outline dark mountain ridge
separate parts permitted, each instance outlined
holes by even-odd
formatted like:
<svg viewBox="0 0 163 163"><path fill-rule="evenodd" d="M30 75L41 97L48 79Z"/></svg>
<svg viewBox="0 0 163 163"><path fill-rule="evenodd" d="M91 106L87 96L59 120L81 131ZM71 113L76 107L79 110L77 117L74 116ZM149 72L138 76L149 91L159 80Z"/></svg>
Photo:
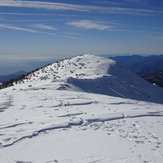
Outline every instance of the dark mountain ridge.
<svg viewBox="0 0 163 163"><path fill-rule="evenodd" d="M120 64L128 68L137 74L142 77L146 80L153 84L155 84L161 87L163 87L163 55L157 55L145 56L134 55L130 56L122 56L108 57L114 60Z"/></svg>
<svg viewBox="0 0 163 163"><path fill-rule="evenodd" d="M0 83L3 83L12 79L15 79L23 75L24 74L28 73L24 71L18 71L18 72L7 75L4 75L0 76Z"/></svg>
<svg viewBox="0 0 163 163"><path fill-rule="evenodd" d="M163 87L163 70L161 71L159 71L155 73L145 76L145 79L148 81L161 87Z"/></svg>
<svg viewBox="0 0 163 163"><path fill-rule="evenodd" d="M114 60L118 63L128 68L133 71L140 76L144 77L145 76L149 75L158 71L163 70L163 55L155 55L145 56L133 55L131 56L121 56L109 57L109 58Z"/></svg>

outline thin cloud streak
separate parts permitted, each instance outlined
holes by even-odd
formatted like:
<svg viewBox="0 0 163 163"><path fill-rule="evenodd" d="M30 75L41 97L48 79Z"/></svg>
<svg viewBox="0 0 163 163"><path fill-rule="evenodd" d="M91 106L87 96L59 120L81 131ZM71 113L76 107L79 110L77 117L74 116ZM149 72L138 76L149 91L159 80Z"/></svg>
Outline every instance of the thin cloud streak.
<svg viewBox="0 0 163 163"><path fill-rule="evenodd" d="M31 29L24 28L20 27L12 26L10 25L0 24L0 28L4 28L12 30L25 31L26 32L37 33L49 35L54 36L67 38L71 39L82 40L78 38L65 35L62 35L48 32L44 32Z"/></svg>
<svg viewBox="0 0 163 163"><path fill-rule="evenodd" d="M117 14L121 14L138 15L154 15L159 13L163 13L162 11L158 11L147 9L142 9L128 8L114 7L110 7L94 6L70 4L62 3L47 2L35 1L30 1L12 0L6 0L0 2L0 6L7 7L22 7L31 8L46 9L50 10L67 11L73 11L90 12L108 13Z"/></svg>
<svg viewBox="0 0 163 163"><path fill-rule="evenodd" d="M119 29L115 26L115 22L114 24L113 22L114 26L106 25L108 23L104 22L100 22L87 20L79 20L81 21L72 22L68 22L67 25L82 29L87 30L94 29L103 31L102 30L112 31L110 32L116 32L114 31L119 32L142 32L144 31L135 30L123 29Z"/></svg>
<svg viewBox="0 0 163 163"><path fill-rule="evenodd" d="M63 17L68 16L75 16L76 17L75 13L74 15L72 14L66 15L68 14L46 14L38 13L40 14L30 13L9 13L5 12L7 13L3 12L0 12L0 15L12 15L25 16L59 16ZM0 5L1 7L1 3L0 1ZM78 16L80 16L79 14Z"/></svg>
<svg viewBox="0 0 163 163"><path fill-rule="evenodd" d="M57 29L58 28L54 28L54 27L42 24L36 24L32 25L29 25L32 27L42 29L48 30L52 30L56 31Z"/></svg>
<svg viewBox="0 0 163 163"><path fill-rule="evenodd" d="M146 3L146 1L144 0L125 0L126 2L138 4L143 5L147 4Z"/></svg>
<svg viewBox="0 0 163 163"><path fill-rule="evenodd" d="M39 32L37 33L45 34L53 36L56 36L66 38L78 40L83 40L80 38L78 38L66 35L61 35L48 32Z"/></svg>
<svg viewBox="0 0 163 163"><path fill-rule="evenodd" d="M8 20L10 19L4 20L3 18L3 21L8 22L58 22L67 21L67 19L61 19L57 18L59 19L29 19L25 20L25 19L20 20L22 19L16 20Z"/></svg>
<svg viewBox="0 0 163 163"><path fill-rule="evenodd" d="M8 25L0 24L0 28L4 28L14 30L24 31L28 32L37 33L37 31L35 30L25 28L19 27Z"/></svg>
<svg viewBox="0 0 163 163"><path fill-rule="evenodd" d="M125 29L127 30L123 29L113 29L109 31L111 31L115 32L113 31L118 32L135 32L133 33L137 32L135 33L139 32L137 33L142 32L143 32L145 31L132 30Z"/></svg>
<svg viewBox="0 0 163 163"><path fill-rule="evenodd" d="M153 31L153 32L162 32L163 28L160 27L154 27L154 26L141 26L141 25L123 24L123 23L114 22L114 21L113 22L104 22L105 24L111 25L111 26L118 27L118 28L130 28L131 29L132 26L132 29L138 29L138 30L135 30L135 32L146 32L146 31L149 31L149 29L151 29L151 31ZM127 30L127 31L134 31L134 30ZM140 29L140 30L139 30ZM141 29L142 29L142 30ZM123 31L123 30L122 31ZM124 30L125 31L125 30ZM155 30L155 31L154 31Z"/></svg>
<svg viewBox="0 0 163 163"><path fill-rule="evenodd" d="M102 1L96 1L95 3L101 4L105 4L115 6L121 6L125 4L122 2L118 2L110 1L102 0L104 1L100 0Z"/></svg>
<svg viewBox="0 0 163 163"><path fill-rule="evenodd" d="M19 7L36 8L42 9L57 10L65 10L82 11L87 11L91 10L87 6L83 7L83 5L75 5L71 4L57 3L49 2L33 1L29 1L13 0L7 0L0 2L0 6L11 7Z"/></svg>

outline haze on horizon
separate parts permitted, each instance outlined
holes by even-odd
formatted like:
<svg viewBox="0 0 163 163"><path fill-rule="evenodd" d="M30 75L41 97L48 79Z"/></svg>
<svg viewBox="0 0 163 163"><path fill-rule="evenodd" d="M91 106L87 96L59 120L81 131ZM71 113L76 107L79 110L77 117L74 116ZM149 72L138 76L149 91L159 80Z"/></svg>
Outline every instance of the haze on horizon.
<svg viewBox="0 0 163 163"><path fill-rule="evenodd" d="M36 62L43 63L41 62L52 61L59 59L86 53L97 55L104 54L144 54L163 54L163 1L159 0L155 1L149 0L104 0L100 1L96 0L80 0L76 1L72 0L67 1L65 0L36 0L32 1L26 0L0 0L0 70L0 74L9 72L16 66L15 70L26 66L27 67Z"/></svg>

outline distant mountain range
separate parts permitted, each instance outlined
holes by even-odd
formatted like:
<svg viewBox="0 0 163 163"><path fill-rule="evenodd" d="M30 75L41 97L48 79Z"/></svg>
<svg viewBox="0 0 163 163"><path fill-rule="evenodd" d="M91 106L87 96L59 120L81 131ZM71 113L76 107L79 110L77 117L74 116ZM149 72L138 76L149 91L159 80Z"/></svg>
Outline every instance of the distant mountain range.
<svg viewBox="0 0 163 163"><path fill-rule="evenodd" d="M108 58L112 59L118 63L128 68L134 72L148 81L152 83L154 83L160 86L163 86L163 55L155 55L145 56L134 55L130 56L120 56L110 57Z"/></svg>
<svg viewBox="0 0 163 163"><path fill-rule="evenodd" d="M2 83L8 81L12 79L15 79L21 76L22 75L28 73L24 71L19 71L17 72L12 74L6 75L4 75L0 76L0 83Z"/></svg>
<svg viewBox="0 0 163 163"><path fill-rule="evenodd" d="M158 71L158 72L145 76L145 79L150 82L160 86L163 87L163 71Z"/></svg>

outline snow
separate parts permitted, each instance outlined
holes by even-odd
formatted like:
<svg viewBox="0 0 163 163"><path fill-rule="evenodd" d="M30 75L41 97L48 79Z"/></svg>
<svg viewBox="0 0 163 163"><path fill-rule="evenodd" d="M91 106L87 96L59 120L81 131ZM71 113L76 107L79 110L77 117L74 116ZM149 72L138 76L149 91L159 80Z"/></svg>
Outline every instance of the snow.
<svg viewBox="0 0 163 163"><path fill-rule="evenodd" d="M163 162L163 107L162 90L151 85L124 68L120 67L113 61L90 55L84 55L62 61L63 64L70 62L65 69L60 69L58 73L59 77L55 79L51 73L52 69L49 69L55 65L55 63L44 68L47 72L42 74L40 69L39 77L33 76L27 79L24 83L16 84L12 87L0 90L0 162L9 163L52 163L56 162L63 163L119 163L125 162L128 163ZM77 69L80 67L73 65L78 62L81 63L89 62L89 66L86 64L84 69ZM136 94L128 91L123 92L127 86L133 87L133 91L140 91ZM151 102L145 98L139 98L144 96L143 91L153 98ZM69 71L86 74L87 75L78 77ZM107 85L108 80L114 79L115 86ZM94 86L98 84L99 88ZM107 93L112 89L114 91ZM113 94L116 90L117 93Z"/></svg>
<svg viewBox="0 0 163 163"><path fill-rule="evenodd" d="M138 76L126 68L119 65L114 61L108 59L87 54L63 60L40 69L28 75L24 81L31 89L48 89L50 84L54 89L61 90L66 90L83 92L101 94L117 97L130 98L130 99L146 101L154 102L159 103L163 103L163 98L162 100L163 93L162 89L154 86ZM27 85L23 86L21 81L22 88L24 90Z"/></svg>

